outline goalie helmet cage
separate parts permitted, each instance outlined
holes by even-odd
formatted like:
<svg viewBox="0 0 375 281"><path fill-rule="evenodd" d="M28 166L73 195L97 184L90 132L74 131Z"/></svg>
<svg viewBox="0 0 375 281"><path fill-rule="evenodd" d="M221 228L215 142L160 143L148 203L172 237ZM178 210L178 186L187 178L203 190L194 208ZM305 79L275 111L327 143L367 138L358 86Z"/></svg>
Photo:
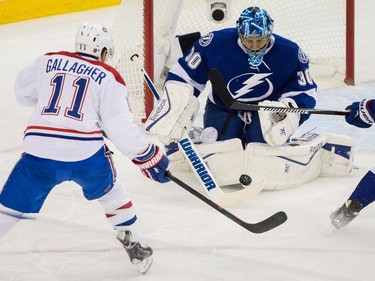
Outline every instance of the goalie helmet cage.
<svg viewBox="0 0 375 281"><path fill-rule="evenodd" d="M259 6L267 10L275 22L274 33L279 34L298 43L310 59L310 63L314 76L341 76L348 85L354 85L354 0L300 0L296 1L284 0L271 0L267 1L257 0L223 0L219 1L209 0L123 0L119 6L112 30L115 47L115 55L111 63L122 75L128 87L128 97L135 121L140 122L146 119L154 107L154 98L144 83L142 74L138 65L131 62L130 57L136 53L143 64L146 71L158 88L161 86L165 77L162 76L166 60L170 52L170 40L176 36L199 31L202 35L211 31L234 26L237 19L242 11L250 5ZM214 22L212 18L212 12L218 7L214 4L221 3L220 9L226 14L221 22Z"/></svg>

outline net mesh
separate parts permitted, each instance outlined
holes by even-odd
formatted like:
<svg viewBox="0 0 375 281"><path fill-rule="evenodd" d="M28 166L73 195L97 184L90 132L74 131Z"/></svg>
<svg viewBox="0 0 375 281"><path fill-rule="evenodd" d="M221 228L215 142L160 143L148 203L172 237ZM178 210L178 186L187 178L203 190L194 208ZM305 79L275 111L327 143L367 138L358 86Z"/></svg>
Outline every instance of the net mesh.
<svg viewBox="0 0 375 281"><path fill-rule="evenodd" d="M268 1L256 0L251 1L245 0L228 0L224 1L198 0L154 0L154 46L155 68L161 68L164 60L159 58L168 55L169 47L167 38L171 36L180 35L199 31L202 35L210 31L235 26L235 22L242 11L249 6L259 6L267 10L274 20L274 33L290 39L298 43L310 59L313 75L332 75L338 73L344 75L345 67L346 0L298 0L294 1L286 0L272 0ZM144 51L144 32L143 13L151 11L144 11L143 0L123 0L118 10L112 31L114 38L116 51L112 63L123 76L127 84L130 105L135 119L145 118L144 99L144 87L143 78L139 68L130 61L130 57L136 52L139 56L142 63L148 56ZM211 6L213 2L226 2L226 19L219 23L211 21ZM160 84L158 75L155 75L155 83Z"/></svg>

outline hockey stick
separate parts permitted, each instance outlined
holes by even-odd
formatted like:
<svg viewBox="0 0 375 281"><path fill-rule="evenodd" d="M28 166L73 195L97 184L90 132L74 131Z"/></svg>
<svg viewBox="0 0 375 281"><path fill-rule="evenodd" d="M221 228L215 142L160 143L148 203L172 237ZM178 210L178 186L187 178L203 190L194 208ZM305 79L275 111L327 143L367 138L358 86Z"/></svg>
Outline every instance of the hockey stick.
<svg viewBox="0 0 375 281"><path fill-rule="evenodd" d="M272 229L284 223L287 219L286 213L282 211L278 212L264 220L254 224L248 223L240 219L236 216L231 213L214 202L210 200L182 181L174 176L170 172L166 172L166 176L174 182L215 209L226 216L228 218L249 231L253 233L263 233Z"/></svg>
<svg viewBox="0 0 375 281"><path fill-rule="evenodd" d="M290 113L311 114L334 115L348 115L350 112L350 110L327 110L317 109L295 108L285 108L270 106L264 106L252 104L248 104L236 101L228 89L223 78L221 74L218 69L212 68L214 69L210 69L208 75L211 82L213 88L224 104L231 109L237 110L250 111L268 111L284 113Z"/></svg>
<svg viewBox="0 0 375 281"><path fill-rule="evenodd" d="M239 191L227 193L222 190L215 180L212 174L200 155L199 154L195 146L191 140L186 129L184 129L181 137L178 143L180 151L183 153L189 164L208 197L212 199L216 203L225 206L231 205L245 200L258 194L263 188L263 183L254 179L251 185ZM142 71L143 77L151 91L158 101L161 97L149 76L139 62L137 53L130 57L132 61L138 64L138 68Z"/></svg>

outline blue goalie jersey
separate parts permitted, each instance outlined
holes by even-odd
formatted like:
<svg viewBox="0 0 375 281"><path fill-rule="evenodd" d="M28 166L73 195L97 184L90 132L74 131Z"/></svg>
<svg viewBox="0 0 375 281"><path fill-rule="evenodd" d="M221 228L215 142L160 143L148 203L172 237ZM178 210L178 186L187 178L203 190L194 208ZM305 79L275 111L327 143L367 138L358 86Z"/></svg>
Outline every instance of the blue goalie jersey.
<svg viewBox="0 0 375 281"><path fill-rule="evenodd" d="M241 42L236 28L228 28L207 34L194 43L193 47L181 57L168 74L166 81L175 80L187 83L194 87L194 93L197 97L205 88L208 81L208 71L213 68L219 69L233 97L238 101L256 104L261 101L266 100L278 101L284 98L293 98L300 108L314 108L316 103L315 99L317 87L310 74L308 57L296 43L275 34L271 35L262 63L256 68L251 67L248 61L248 55ZM208 93L209 100L223 110L230 111L211 88ZM307 120L308 115L303 115L301 121Z"/></svg>

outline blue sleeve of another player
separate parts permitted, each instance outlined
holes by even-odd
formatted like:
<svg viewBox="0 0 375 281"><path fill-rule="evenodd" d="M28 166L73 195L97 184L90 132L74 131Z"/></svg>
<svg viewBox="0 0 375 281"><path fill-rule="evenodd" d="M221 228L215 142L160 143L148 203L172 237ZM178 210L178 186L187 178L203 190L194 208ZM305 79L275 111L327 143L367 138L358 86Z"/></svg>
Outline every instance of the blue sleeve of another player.
<svg viewBox="0 0 375 281"><path fill-rule="evenodd" d="M366 174L361 180L349 198L349 200L357 199L362 205L364 207L375 201L375 168L374 168Z"/></svg>
<svg viewBox="0 0 375 281"><path fill-rule="evenodd" d="M375 120L375 101L374 99L370 99L367 104L367 109L372 118Z"/></svg>
<svg viewBox="0 0 375 281"><path fill-rule="evenodd" d="M208 70L205 63L204 59L205 55L204 52L204 48L201 47L197 41L190 50L182 57L178 61L172 68L167 75L166 82L172 80L184 82L194 87L194 95L198 96L204 89L208 80Z"/></svg>

